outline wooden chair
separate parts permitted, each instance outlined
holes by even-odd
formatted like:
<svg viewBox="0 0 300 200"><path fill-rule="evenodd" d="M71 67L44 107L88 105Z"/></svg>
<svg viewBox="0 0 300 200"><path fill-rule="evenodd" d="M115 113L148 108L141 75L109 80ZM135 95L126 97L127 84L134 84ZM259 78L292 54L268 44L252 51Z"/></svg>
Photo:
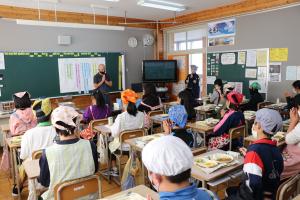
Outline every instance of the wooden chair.
<svg viewBox="0 0 300 200"><path fill-rule="evenodd" d="M291 199L297 196L298 193L299 195L300 183L300 174L297 175L292 177L286 181L282 183L279 187L277 191L276 198L276 200L286 200Z"/></svg>
<svg viewBox="0 0 300 200"><path fill-rule="evenodd" d="M259 110L265 107L266 106L273 104L274 103L268 102L270 101L266 101L264 102L258 103L257 108L257 110Z"/></svg>
<svg viewBox="0 0 300 200"><path fill-rule="evenodd" d="M164 111L162 110L154 110L156 111L151 111L148 113L149 117L151 117L157 115L164 114ZM151 130L151 134L153 134L153 129L154 127L153 126L154 124L152 120L151 121L151 126L150 124ZM163 125L161 124L160 124L161 126Z"/></svg>
<svg viewBox="0 0 300 200"><path fill-rule="evenodd" d="M126 140L135 138L144 136L145 134L145 129L137 129L133 130L124 131L120 134L119 138L121 145L122 146L125 141ZM115 157L116 155L116 160L119 172L119 180L121 180L122 175L121 166L125 164L126 164L127 161L121 159L124 157L124 153L121 149L119 154L114 153ZM123 161L125 162L122 162Z"/></svg>
<svg viewBox="0 0 300 200"><path fill-rule="evenodd" d="M34 151L32 154L32 158L33 160L38 159L40 159L42 155L43 150L36 150L38 151Z"/></svg>
<svg viewBox="0 0 300 200"><path fill-rule="evenodd" d="M106 119L93 120L89 123L91 123L92 130L96 132L98 132L97 129L95 129L96 126L100 126L108 124L108 118L104 118Z"/></svg>
<svg viewBox="0 0 300 200"><path fill-rule="evenodd" d="M101 198L101 184L100 179L98 175L93 175L87 177L63 182L56 185L54 189L54 199L57 200L69 200L78 199L84 197L90 197L86 199L97 199Z"/></svg>
<svg viewBox="0 0 300 200"><path fill-rule="evenodd" d="M230 141L229 146L229 150L232 150L232 141L235 139L245 138L245 127L244 125L236 128L234 128L230 129L229 132Z"/></svg>
<svg viewBox="0 0 300 200"><path fill-rule="evenodd" d="M192 149L193 156L197 156L207 152L207 148L205 147L199 147L201 148Z"/></svg>

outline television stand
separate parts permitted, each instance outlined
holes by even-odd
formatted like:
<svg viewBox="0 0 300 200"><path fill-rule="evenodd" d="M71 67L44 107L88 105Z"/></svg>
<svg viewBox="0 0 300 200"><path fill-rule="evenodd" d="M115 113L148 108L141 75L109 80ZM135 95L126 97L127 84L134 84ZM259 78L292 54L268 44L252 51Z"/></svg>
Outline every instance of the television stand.
<svg viewBox="0 0 300 200"><path fill-rule="evenodd" d="M170 97L169 99L168 90L168 88L166 87L156 87L156 91L158 96L161 98L162 102L166 102L169 101Z"/></svg>

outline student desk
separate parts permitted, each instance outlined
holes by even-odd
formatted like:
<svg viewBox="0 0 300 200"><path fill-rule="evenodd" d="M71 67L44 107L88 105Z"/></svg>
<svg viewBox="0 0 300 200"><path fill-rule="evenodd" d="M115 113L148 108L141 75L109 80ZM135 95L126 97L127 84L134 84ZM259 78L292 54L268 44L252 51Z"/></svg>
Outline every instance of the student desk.
<svg viewBox="0 0 300 200"><path fill-rule="evenodd" d="M159 114L157 115L151 116L150 118L152 122L151 121L152 127L151 127L153 130L153 125L154 123L159 124L160 124L161 128L161 132L163 132L163 121L169 118L170 117L166 114Z"/></svg>
<svg viewBox="0 0 300 200"><path fill-rule="evenodd" d="M213 104L208 104L204 106L199 106L194 108L194 109L196 112L196 119L207 119L210 114L213 114L211 113L215 110L216 106ZM203 117L203 118L200 117L204 116Z"/></svg>
<svg viewBox="0 0 300 200"><path fill-rule="evenodd" d="M35 181L34 180L40 175L40 171L39 160L37 159L33 160L27 160L23 162L24 169L26 173L28 178L28 182L32 182L34 195L35 200L39 199L38 198L36 191L35 185Z"/></svg>
<svg viewBox="0 0 300 200"><path fill-rule="evenodd" d="M17 185L18 191L18 198L19 200L21 199L20 190L19 173L19 171L17 163L17 150L21 147L21 143L18 143L12 142L12 138L6 138L5 140L9 151L11 167L11 171L13 178L13 183Z"/></svg>
<svg viewBox="0 0 300 200"><path fill-rule="evenodd" d="M163 107L164 113L168 113L169 108L176 105L179 105L180 103L176 101L171 102L163 103Z"/></svg>
<svg viewBox="0 0 300 200"><path fill-rule="evenodd" d="M159 196L158 193L155 192L149 188L144 185L140 185L138 186L133 188L116 194L103 198L102 200L113 200L124 199L121 197L126 197L126 195L132 193L136 193L140 195L145 198L147 198L147 195L150 195L153 200L159 200Z"/></svg>
<svg viewBox="0 0 300 200"><path fill-rule="evenodd" d="M206 146L206 135L212 133L214 128L214 127L206 125L200 125L195 122L193 123L189 123L185 126L188 128L192 129L194 131L198 132L202 134L204 139L204 146Z"/></svg>
<svg viewBox="0 0 300 200"><path fill-rule="evenodd" d="M245 141L246 143L247 141L248 146L252 143L256 141L258 139L255 138L251 135L249 136L244 139ZM277 142L277 147L282 147L286 144L285 140L281 140L283 141ZM247 146L246 144L245 146Z"/></svg>
<svg viewBox="0 0 300 200"><path fill-rule="evenodd" d="M10 131L9 128L9 122L10 114L0 114L0 124L1 128L0 126L1 130L0 137L1 138L0 141L0 146L4 146L5 144L5 137L9 132ZM3 137L3 141L2 139Z"/></svg>
<svg viewBox="0 0 300 200"><path fill-rule="evenodd" d="M230 174L230 172L233 172L243 167L244 158L240 156L239 156L237 164L227 167L225 167L221 168L216 171L209 174L205 173L200 167L194 164L192 168L192 172L191 173L192 177L200 181L202 181L202 187L207 188L207 182L215 180L224 176ZM200 157L205 156L212 155L216 153L226 153L225 151L221 150L214 150L200 155L195 157Z"/></svg>

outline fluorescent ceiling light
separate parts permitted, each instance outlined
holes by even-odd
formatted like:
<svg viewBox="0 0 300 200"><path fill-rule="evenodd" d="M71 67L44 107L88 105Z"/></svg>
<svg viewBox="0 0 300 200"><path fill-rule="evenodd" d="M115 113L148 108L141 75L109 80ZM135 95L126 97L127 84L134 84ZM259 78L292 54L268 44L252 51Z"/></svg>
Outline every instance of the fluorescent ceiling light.
<svg viewBox="0 0 300 200"><path fill-rule="evenodd" d="M109 30L124 31L126 27L122 26L116 26L91 24L70 23L60 22L45 21L31 20L27 20L17 19L16 22L19 25L27 25L36 26L55 27L60 27L71 28L90 29L94 29Z"/></svg>
<svg viewBox="0 0 300 200"><path fill-rule="evenodd" d="M114 2L119 2L119 0L105 0L103 1Z"/></svg>
<svg viewBox="0 0 300 200"><path fill-rule="evenodd" d="M167 1L161 0L139 0L138 3L138 5L149 7L161 9L173 11L179 12L183 11L187 9L184 5Z"/></svg>

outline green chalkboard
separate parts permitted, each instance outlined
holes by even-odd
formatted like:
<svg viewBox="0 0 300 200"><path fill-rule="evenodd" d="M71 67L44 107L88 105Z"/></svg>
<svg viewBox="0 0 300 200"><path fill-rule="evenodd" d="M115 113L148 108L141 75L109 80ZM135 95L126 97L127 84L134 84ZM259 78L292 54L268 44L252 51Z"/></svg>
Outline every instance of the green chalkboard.
<svg viewBox="0 0 300 200"><path fill-rule="evenodd" d="M238 52L222 52L218 53L208 53L207 56L207 76L215 76L215 77L223 80L223 82L243 82L243 94L248 98L250 97L249 90L248 91L249 85L249 81L252 80L256 80L256 78L250 79L252 78L246 78L245 75L246 69L246 65L244 64L238 64ZM235 61L233 64L223 65L221 61L222 54L226 54L229 53L233 53L235 56ZM213 85L208 83L207 88L208 93L212 93L213 89ZM257 69L257 67L251 67L251 69Z"/></svg>
<svg viewBox="0 0 300 200"><path fill-rule="evenodd" d="M58 65L58 58L80 58L101 57L105 57L107 72L112 80L113 84L112 91L117 91L122 89L122 80L121 53L112 53L90 52L25 52L4 52L5 65L5 69L0 71L3 76L3 80L0 80L0 86L2 84L0 101L7 101L12 99L12 94L21 91L29 91L32 97L33 98L62 96L75 94L79 94L78 92L74 93L60 93Z"/></svg>

